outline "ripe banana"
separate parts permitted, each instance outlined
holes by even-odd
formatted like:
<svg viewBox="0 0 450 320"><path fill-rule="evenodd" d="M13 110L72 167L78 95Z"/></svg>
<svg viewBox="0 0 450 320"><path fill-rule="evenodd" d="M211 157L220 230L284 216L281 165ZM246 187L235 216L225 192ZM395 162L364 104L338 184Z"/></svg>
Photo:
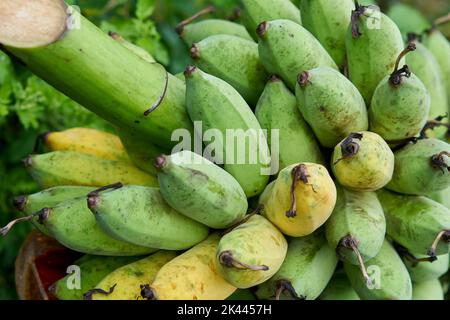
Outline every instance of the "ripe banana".
<svg viewBox="0 0 450 320"><path fill-rule="evenodd" d="M170 251L158 251L150 256L115 269L100 279L88 289L93 289L85 293L85 299L94 300L138 300L142 299L141 292L144 288L141 288L141 285L153 282L157 274L162 267L177 256L176 252ZM113 291L109 289L114 288Z"/></svg>
<svg viewBox="0 0 450 320"><path fill-rule="evenodd" d="M413 300L433 300L435 301L440 300L444 300L444 295L443 288L441 282L437 279L427 281L418 283L413 283Z"/></svg>
<svg viewBox="0 0 450 320"><path fill-rule="evenodd" d="M338 270L334 275L321 295L320 294L319 300L360 300L360 299L356 292L352 287L349 281L347 276L343 270Z"/></svg>
<svg viewBox="0 0 450 320"><path fill-rule="evenodd" d="M353 132L362 131L366 131L369 126L367 110L364 100L354 85L343 75L337 70L327 67L320 67L303 72L299 75L297 85L295 90L299 108L305 120L309 123L322 146L329 148L334 148L340 141Z"/></svg>
<svg viewBox="0 0 450 320"><path fill-rule="evenodd" d="M400 31L396 25L389 17L382 13L375 7L362 6L358 4L351 14L351 24L347 32L345 40L347 52L349 78L358 89L364 98L367 105L369 106L374 92L379 83L394 70L397 58L404 46L402 36ZM401 59L399 65L404 65L404 59Z"/></svg>
<svg viewBox="0 0 450 320"><path fill-rule="evenodd" d="M60 300L83 300L83 294L90 289L94 287L99 281L119 267L133 262L138 259L135 257L113 257L99 256L85 255L74 263L73 265L79 267L80 272L80 288L73 288L70 284L74 275L75 274L70 274L59 280L50 287L50 291Z"/></svg>
<svg viewBox="0 0 450 320"><path fill-rule="evenodd" d="M338 68L333 60L320 43L310 32L297 23L287 20L276 20L268 22L266 21L260 24L257 31L259 39L259 53L261 61L269 73L279 75L291 90L295 90L296 83L298 74L304 71L312 69L321 66L327 66L338 70Z"/></svg>
<svg viewBox="0 0 450 320"><path fill-rule="evenodd" d="M210 129L218 131L224 139L216 152L216 156L220 162L224 163L224 167L239 183L248 197L259 195L267 184L269 179L269 174L262 171L270 169L270 154L266 139L256 118L249 106L234 88L222 80L206 73L195 67L188 67L185 73L187 85L186 100L189 115L193 121L201 121L205 131ZM240 149L236 144L236 140L243 140L248 142ZM231 138L229 133L230 129L232 133Z"/></svg>
<svg viewBox="0 0 450 320"><path fill-rule="evenodd" d="M252 36L248 32L245 27L240 24L225 20L217 19L207 19L202 21L185 25L182 29L176 30L179 32L180 36L187 45L189 47L211 36L216 35L221 35L221 34L234 36L239 37L246 40L253 41Z"/></svg>
<svg viewBox="0 0 450 320"><path fill-rule="evenodd" d="M43 142L48 151L74 151L82 153L89 154L105 159L129 162L130 160L122 143L118 137L112 134L89 128L75 128L57 132L50 132L44 135Z"/></svg>
<svg viewBox="0 0 450 320"><path fill-rule="evenodd" d="M354 0L340 0L338 6L334 0L302 0L300 3L300 10L304 27L310 31L321 43L331 56L339 67L343 68L346 56L345 37L351 18L351 12L354 8Z"/></svg>
<svg viewBox="0 0 450 320"><path fill-rule="evenodd" d="M168 204L181 213L190 218L215 229L225 229L235 224L244 218L247 211L248 205L246 195L237 181L227 172L206 159L196 154L189 151L182 151L182 152L166 156L162 155L157 158L155 164L159 171L158 176L161 194Z"/></svg>
<svg viewBox="0 0 450 320"><path fill-rule="evenodd" d="M321 165L306 163L295 164L285 168L279 174L278 178L273 184L269 185L268 190L260 197L260 203L262 206L262 214L280 229L284 234L294 237L302 237L310 234L323 225L330 216L336 204L336 187L326 168Z"/></svg>
<svg viewBox="0 0 450 320"><path fill-rule="evenodd" d="M219 272L224 278L228 282L237 288L244 289L252 287L264 282L274 275L280 268L286 256L288 244L281 232L266 219L259 215L252 215L246 221L223 236L219 243L217 251L217 263Z"/></svg>
<svg viewBox="0 0 450 320"><path fill-rule="evenodd" d="M276 161L275 158L278 153L279 167L279 171L290 165L300 162L306 162L324 164L324 158L319 147L316 139L311 129L303 118L297 107L297 102L295 97L285 85L281 79L276 76L272 76L268 82L257 104L255 113L257 118L263 129L267 130L267 138L272 154L272 161ZM275 140L272 146L272 130L278 130L279 141Z"/></svg>
<svg viewBox="0 0 450 320"><path fill-rule="evenodd" d="M300 25L302 25L301 14L298 8L289 0L241 0L242 10L241 15L243 23L252 36L256 37L256 31L257 27L261 22L279 19L284 19L292 21Z"/></svg>
<svg viewBox="0 0 450 320"><path fill-rule="evenodd" d="M450 210L438 203L432 200L422 196L411 196L395 194L386 190L381 190L378 194L379 199L383 207L385 213L387 224L387 234L398 243L409 250L410 252L422 255L426 254L432 258L443 254L448 254L450 249Z"/></svg>
<svg viewBox="0 0 450 320"><path fill-rule="evenodd" d="M259 299L294 299L315 300L323 292L333 275L338 262L335 252L328 244L324 236L323 232L320 231L306 237L298 238L293 238L289 240L289 246L287 256L280 269L270 280L260 285L256 294Z"/></svg>
<svg viewBox="0 0 450 320"><path fill-rule="evenodd" d="M394 72L382 80L375 90L369 111L370 127L370 131L378 134L391 145L395 145L401 143L419 135L427 122L430 109L430 96L426 87L417 74L411 72L408 66L404 66L399 69L399 65L396 65ZM397 61L400 61L403 56L412 51L416 50L416 44L410 43L406 49L402 52Z"/></svg>
<svg viewBox="0 0 450 320"><path fill-rule="evenodd" d="M339 144L335 147L332 158L332 168L333 172L340 184L348 189L358 191L375 191L382 188L389 183L392 177L394 169L394 155L387 143L377 134L370 132L359 132L357 133L352 133Z"/></svg>
<svg viewBox="0 0 450 320"><path fill-rule="evenodd" d="M183 250L191 247L205 239L209 233L207 227L178 213L165 202L158 188L150 188L138 186L132 186L122 187L118 186L116 190L106 190L96 193L91 193L88 197L88 205L95 217L100 228L113 237L128 242L143 246L169 250Z"/></svg>
<svg viewBox="0 0 450 320"><path fill-rule="evenodd" d="M389 242L385 240L383 245L377 256L367 262L367 266L369 270L373 270L373 275L372 277L374 281L369 285L357 266L348 263L344 263L344 268L349 279L353 287L361 299L366 300L412 300L412 283L407 270L401 259L395 250Z"/></svg>
<svg viewBox="0 0 450 320"><path fill-rule="evenodd" d="M370 278L365 267L365 262L375 257L379 252L384 242L386 231L386 222L383 210L375 192L361 192L349 191L339 186L336 206L330 218L325 225L325 234L330 247L334 249L341 260L351 264L359 266L361 271L369 284Z"/></svg>
<svg viewBox="0 0 450 320"><path fill-rule="evenodd" d="M205 240L169 262L157 273L156 277L151 286L144 284L143 298L153 300L223 300L227 298L235 292L237 289L227 282L219 275L215 258L220 238L218 234L212 234Z"/></svg>
<svg viewBox="0 0 450 320"><path fill-rule="evenodd" d="M391 181L386 187L387 189L404 194L419 195L426 195L433 192L442 191L450 187L450 144L440 140L434 139L425 139L410 144L395 152L395 167L393 176Z"/></svg>
<svg viewBox="0 0 450 320"><path fill-rule="evenodd" d="M48 188L56 186L72 185L89 186L95 186L99 187L120 181L125 184L131 184L149 186L158 186L156 177L149 175L128 163L103 159L87 154L71 151L56 151L40 155L30 155L24 162L27 169L33 178L44 188Z"/></svg>

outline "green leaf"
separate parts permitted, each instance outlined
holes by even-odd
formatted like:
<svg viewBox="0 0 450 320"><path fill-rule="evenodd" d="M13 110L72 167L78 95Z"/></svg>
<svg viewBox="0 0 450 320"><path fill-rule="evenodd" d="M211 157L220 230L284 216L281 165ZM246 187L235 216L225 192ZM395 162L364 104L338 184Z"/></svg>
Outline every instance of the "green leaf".
<svg viewBox="0 0 450 320"><path fill-rule="evenodd" d="M140 20L145 20L149 18L150 18L154 11L155 5L155 0L138 0L136 10L136 17Z"/></svg>

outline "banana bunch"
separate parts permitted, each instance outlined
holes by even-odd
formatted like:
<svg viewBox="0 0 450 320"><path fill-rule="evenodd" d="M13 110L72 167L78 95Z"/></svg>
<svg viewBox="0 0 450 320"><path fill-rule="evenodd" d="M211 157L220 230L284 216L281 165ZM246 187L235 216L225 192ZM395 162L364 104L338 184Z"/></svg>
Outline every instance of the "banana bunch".
<svg viewBox="0 0 450 320"><path fill-rule="evenodd" d="M23 60L37 75L116 125L117 135L84 128L47 133L40 138L46 153L30 155L23 164L43 190L13 199L21 216L0 229L0 235L6 235L18 222L29 222L37 229L84 256L74 264L81 270L81 286L71 290L74 275L68 275L51 286L51 292L61 300L281 300L401 300L444 299L445 289L442 279L449 271L450 235L450 154L448 117L450 96L450 44L436 27L450 19L439 19L421 35L409 34L406 44L396 23L373 5L361 5L358 1L302 0L299 9L289 0L242 0L241 23L209 18L197 21L200 16L211 13L210 7L178 24L177 31L189 49L193 64L176 77L170 74L145 51L115 34L103 35L84 19L81 30L71 30L55 44L34 48L12 40L8 33L0 30L0 45ZM62 65L71 75L80 76L79 66L85 65L92 79L105 75L105 85L82 86L78 81L69 90L63 76L44 57L53 57L55 61L69 52L75 64ZM96 42L111 50L91 57L102 67L111 59L116 62L108 73L100 72L74 49L83 38L90 38L89 54L98 49ZM237 160L235 139L231 131L245 137L241 162ZM175 140L186 135L203 138L201 142L191 140L180 149ZM36 7L52 1L36 0ZM130 79L129 70L141 76ZM124 82L117 77L123 72ZM128 57L129 65L121 64Z"/></svg>

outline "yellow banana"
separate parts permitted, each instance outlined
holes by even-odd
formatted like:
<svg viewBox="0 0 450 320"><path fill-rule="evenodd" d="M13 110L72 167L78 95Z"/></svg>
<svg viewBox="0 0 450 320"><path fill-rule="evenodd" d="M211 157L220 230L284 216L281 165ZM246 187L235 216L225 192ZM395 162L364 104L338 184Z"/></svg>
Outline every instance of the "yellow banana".
<svg viewBox="0 0 450 320"><path fill-rule="evenodd" d="M158 271L167 263L171 260L176 257L176 252L172 251L158 251L150 256L119 268L114 271L107 276L98 284L94 290L88 291L85 295L85 299L100 300L135 300L142 299L141 290L145 289L140 286L153 282ZM102 292L108 292L111 291L111 294L105 294Z"/></svg>
<svg viewBox="0 0 450 320"><path fill-rule="evenodd" d="M130 161L127 153L121 141L118 136L105 132L94 129L86 128L74 128L63 131L57 132L50 132L45 135L43 139L43 143L48 151L75 151L93 155L102 158L111 160Z"/></svg>
<svg viewBox="0 0 450 320"><path fill-rule="evenodd" d="M213 234L204 241L166 264L158 273L151 287L144 287L143 292L143 296L148 299L155 300L223 300L227 298L235 292L236 288L227 282L219 275L215 257L220 238L218 234Z"/></svg>

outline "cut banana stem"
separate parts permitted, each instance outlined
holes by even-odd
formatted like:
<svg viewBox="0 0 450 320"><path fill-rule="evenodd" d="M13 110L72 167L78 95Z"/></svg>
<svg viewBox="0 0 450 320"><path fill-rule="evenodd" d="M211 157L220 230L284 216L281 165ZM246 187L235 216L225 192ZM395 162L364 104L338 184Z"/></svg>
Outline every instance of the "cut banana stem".
<svg viewBox="0 0 450 320"><path fill-rule="evenodd" d="M349 235L341 240L340 246L344 248L351 249L355 254L362 274L368 286L372 286L372 281L370 277L367 272L364 261L360 252L358 248L358 242L356 239Z"/></svg>
<svg viewBox="0 0 450 320"><path fill-rule="evenodd" d="M291 282L286 280L280 280L277 282L276 289L276 294L275 298L276 300L280 300L281 296L284 292L288 292L292 297L293 299L298 300L303 300L306 298L297 295L297 294L294 287L293 287Z"/></svg>
<svg viewBox="0 0 450 320"><path fill-rule="evenodd" d="M224 251L219 255L219 259L220 263L227 267L231 268L244 269L255 271L265 271L269 270L269 267L265 265L258 266L256 265L250 265L242 262L238 260L233 257L233 253L230 251Z"/></svg>
<svg viewBox="0 0 450 320"><path fill-rule="evenodd" d="M447 243L450 243L450 230L444 230L440 232L439 232L437 236L429 250L427 254L431 257L434 258L436 257L436 250L439 244L439 242L443 241Z"/></svg>

